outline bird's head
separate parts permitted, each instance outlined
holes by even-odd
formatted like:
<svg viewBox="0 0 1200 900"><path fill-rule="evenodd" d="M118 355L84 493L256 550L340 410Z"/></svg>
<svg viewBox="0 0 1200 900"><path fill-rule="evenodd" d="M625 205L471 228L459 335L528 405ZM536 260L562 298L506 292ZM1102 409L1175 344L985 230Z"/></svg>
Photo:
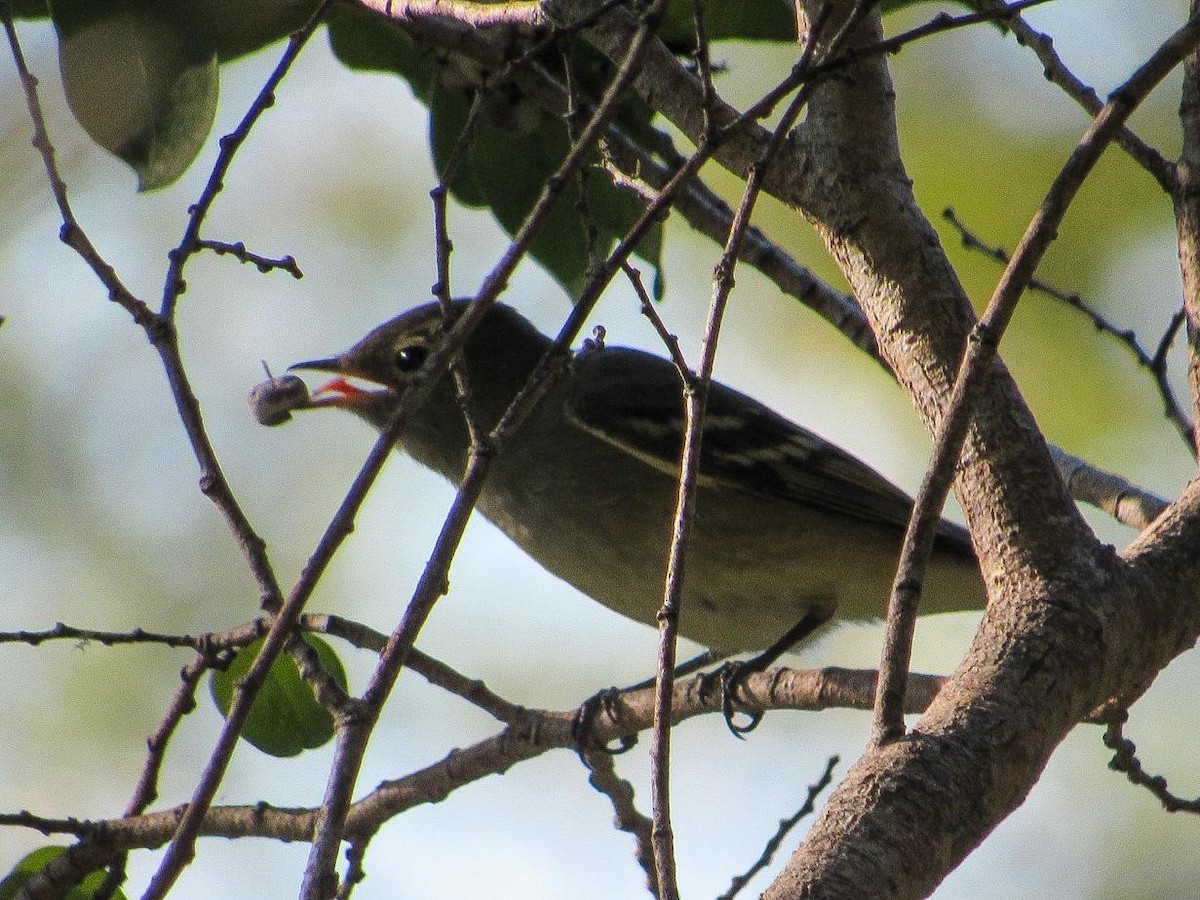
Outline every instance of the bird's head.
<svg viewBox="0 0 1200 900"><path fill-rule="evenodd" d="M294 364L288 370L311 370L331 373L336 376L320 385L304 402L291 408L341 408L356 413L382 432L392 422L406 389L426 372L428 362L442 347L452 322L467 308L469 300L452 303L449 321L438 303L422 305L382 324L341 355ZM488 309L464 343L461 357L467 381L472 420L483 431L491 430L551 343L514 309L498 304ZM460 473L469 445L469 433L453 378L444 373L438 375L405 427L399 443L418 460L445 474Z"/></svg>
<svg viewBox="0 0 1200 900"><path fill-rule="evenodd" d="M355 412L381 430L388 424L404 391L423 369L444 338L447 322L438 304L427 304L396 317L374 329L352 347L337 356L300 362L289 367L289 371L304 370L332 373L335 377L321 384L312 394L307 408L336 407ZM451 313L460 311L463 305L456 302Z"/></svg>

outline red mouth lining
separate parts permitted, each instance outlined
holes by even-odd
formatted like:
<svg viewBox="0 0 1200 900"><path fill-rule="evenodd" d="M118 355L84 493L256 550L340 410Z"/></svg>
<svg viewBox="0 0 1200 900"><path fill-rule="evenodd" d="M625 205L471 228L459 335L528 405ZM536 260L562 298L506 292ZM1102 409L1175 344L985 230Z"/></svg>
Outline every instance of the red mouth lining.
<svg viewBox="0 0 1200 900"><path fill-rule="evenodd" d="M311 395L313 400L320 404L340 405L362 403L372 397L374 392L356 386L342 377L337 377L319 386Z"/></svg>

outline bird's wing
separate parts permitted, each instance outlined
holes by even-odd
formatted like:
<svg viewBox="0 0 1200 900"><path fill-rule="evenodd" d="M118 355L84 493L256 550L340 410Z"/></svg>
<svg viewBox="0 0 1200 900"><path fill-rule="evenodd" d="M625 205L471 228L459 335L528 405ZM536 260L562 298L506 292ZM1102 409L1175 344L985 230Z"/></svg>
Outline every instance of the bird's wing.
<svg viewBox="0 0 1200 900"><path fill-rule="evenodd" d="M911 499L870 467L815 434L785 419L754 399L713 382L708 401L701 455L701 479L707 483L777 498L884 525L904 527L911 509ZM612 347L578 359L566 402L568 419L588 433L621 448L674 477L678 473L684 423L681 383L673 367L666 360L634 350ZM648 364L661 367L658 377L646 377Z"/></svg>

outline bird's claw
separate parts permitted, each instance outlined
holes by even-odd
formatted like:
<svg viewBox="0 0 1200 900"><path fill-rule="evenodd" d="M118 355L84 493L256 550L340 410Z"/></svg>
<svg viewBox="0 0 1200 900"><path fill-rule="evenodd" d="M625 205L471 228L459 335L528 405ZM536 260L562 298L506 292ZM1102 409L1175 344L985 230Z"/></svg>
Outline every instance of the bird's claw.
<svg viewBox="0 0 1200 900"><path fill-rule="evenodd" d="M701 674L697 679L701 698L709 694L713 689L720 689L722 715L727 727L734 736L742 739L757 727L763 717L762 712L750 712L737 708L736 691L740 682L745 676L759 670L754 665L754 659L748 662L735 660L726 662L710 672ZM741 724L735 721L738 715L746 716L746 724Z"/></svg>
<svg viewBox="0 0 1200 900"><path fill-rule="evenodd" d="M602 713L615 719L616 707L616 700L622 693L620 689L612 687L600 691L582 702L576 711L572 724L571 733L577 752L596 751L615 756L626 752L637 744L637 734L619 736L614 743L599 743L592 739L596 716Z"/></svg>

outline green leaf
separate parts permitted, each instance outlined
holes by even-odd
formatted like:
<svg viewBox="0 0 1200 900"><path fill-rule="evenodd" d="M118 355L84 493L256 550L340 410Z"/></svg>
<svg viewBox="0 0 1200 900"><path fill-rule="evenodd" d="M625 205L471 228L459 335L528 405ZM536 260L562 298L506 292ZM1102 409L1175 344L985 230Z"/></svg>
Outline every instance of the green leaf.
<svg viewBox="0 0 1200 900"><path fill-rule="evenodd" d="M270 756L290 757L325 744L334 736L334 724L331 714L318 703L290 657L282 653L275 661L252 706L241 737ZM214 671L209 679L212 698L224 717L228 714L236 684L249 670L264 642L260 639L239 651L226 671ZM345 671L336 653L328 643L312 635L305 635L303 639L315 649L325 669L339 686L346 688Z"/></svg>
<svg viewBox="0 0 1200 900"><path fill-rule="evenodd" d="M194 31L183 4L167 4L146 0L52 0L51 11L59 39L60 61L68 102L77 120L98 144L127 162L137 172L140 191L162 187L176 180L196 157L213 125L217 102L219 78L216 55Z"/></svg>
<svg viewBox="0 0 1200 900"><path fill-rule="evenodd" d="M437 90L436 85L427 103L431 108L429 131L432 156L435 170L444 178L453 152L466 126L471 103L470 98L461 91ZM482 208L488 205L487 197L476 181L475 172L468 158L457 170L450 186L452 195L463 205L474 208Z"/></svg>
<svg viewBox="0 0 1200 900"><path fill-rule="evenodd" d="M191 32L205 49L215 53L221 62L226 62L269 45L287 36L305 24L317 9L320 0L188 0L184 2L173 0L170 5L182 7L181 11L187 18Z"/></svg>
<svg viewBox="0 0 1200 900"><path fill-rule="evenodd" d="M537 116L530 122L518 122L523 112L515 105L508 109L484 114L484 120L477 127L470 150L469 161L475 184L483 195L487 205L508 233L513 236L540 196L545 179L554 171L570 148L563 122ZM552 208L530 246L530 252L572 296L582 288L588 262L585 227L579 213L579 184L572 179ZM498 127L489 120L492 114L506 117L504 126ZM431 113L436 117L439 111L436 102Z"/></svg>
<svg viewBox="0 0 1200 900"><path fill-rule="evenodd" d="M403 31L380 17L355 4L338 4L331 11L327 19L330 45L337 59L350 69L362 71L382 71L401 75L410 85L415 95L428 107L440 66L432 51L420 49Z"/></svg>
<svg viewBox="0 0 1200 900"><path fill-rule="evenodd" d="M791 0L758 0L752 4L740 0L708 0L705 4L705 23L708 36L711 41L731 40L796 42L796 22L794 6ZM671 0L660 31L663 41L677 53L691 53L695 46L695 32L692 0Z"/></svg>
<svg viewBox="0 0 1200 900"><path fill-rule="evenodd" d="M14 900L33 877L68 849L61 846L46 846L33 851L24 857L0 883L0 900ZM98 893L105 880L104 870L97 870L88 874L81 883L71 888L65 896L65 900L92 900ZM126 894L118 888L111 896L116 900L127 900Z"/></svg>
<svg viewBox="0 0 1200 900"><path fill-rule="evenodd" d="M522 97L514 85L487 94L468 151L450 186L454 199L468 207L489 208L503 228L513 236L536 202L544 185L570 151L569 135L562 119ZM417 46L400 30L355 6L337 6L330 17L330 42L336 56L350 68L394 72L407 80L415 96L430 108L430 142L436 171L443 172L464 130L475 92L483 85L487 74L465 56L446 52L432 53ZM627 191L617 189L603 172L585 169L583 176L568 184L530 247L530 253L571 295L577 294L588 275L590 237L580 209L585 210L596 232L594 253L604 255L642 212L642 202ZM603 86L611 72L611 63L585 44L576 41L570 47L573 84ZM638 250L638 255L659 270L662 246L662 228L657 226ZM654 113L640 101L632 100L621 111L622 120L646 126ZM557 54L547 60L547 64L561 67ZM655 291L662 292L661 278L655 277Z"/></svg>
<svg viewBox="0 0 1200 900"><path fill-rule="evenodd" d="M49 12L47 0L11 0L11 5L14 18L21 19L39 19L48 18Z"/></svg>

